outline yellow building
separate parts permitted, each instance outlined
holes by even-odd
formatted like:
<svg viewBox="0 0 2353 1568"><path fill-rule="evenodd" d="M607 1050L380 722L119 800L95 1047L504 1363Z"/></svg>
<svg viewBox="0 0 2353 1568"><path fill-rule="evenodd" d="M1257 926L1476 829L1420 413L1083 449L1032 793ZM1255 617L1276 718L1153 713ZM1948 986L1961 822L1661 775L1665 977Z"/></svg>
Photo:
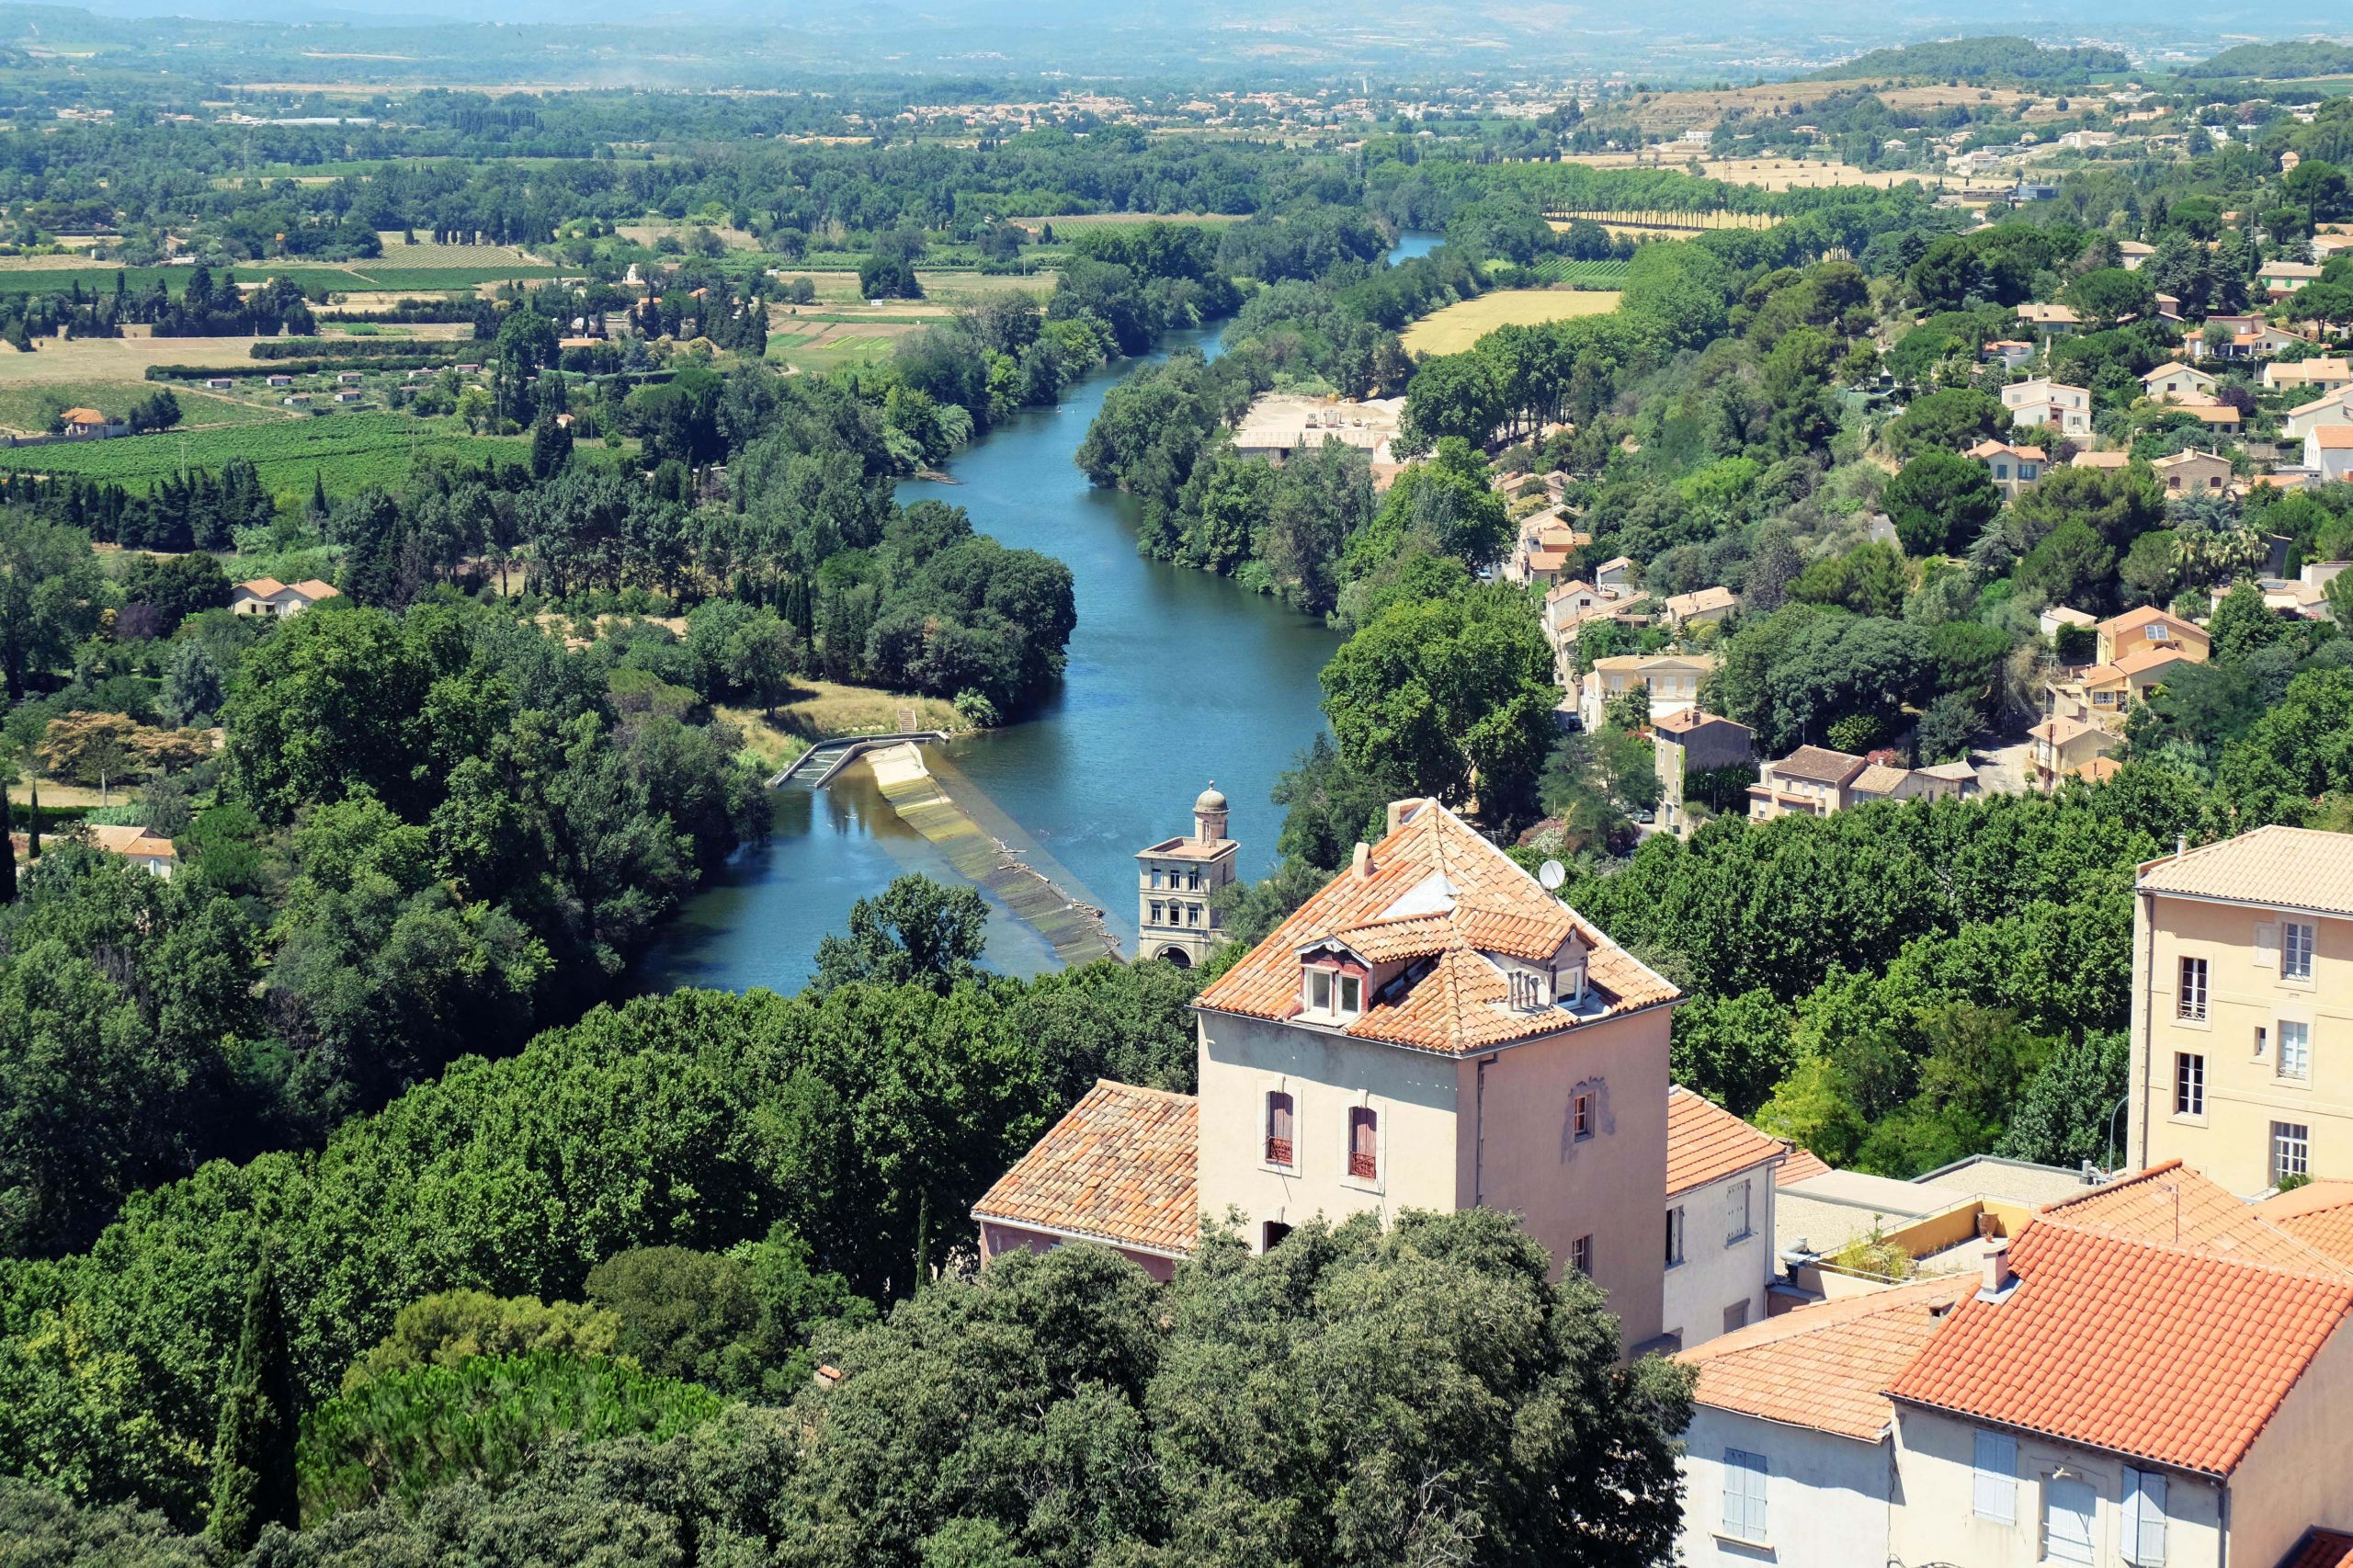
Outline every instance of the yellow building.
<svg viewBox="0 0 2353 1568"><path fill-rule="evenodd" d="M2290 1176L2353 1176L2353 835L2275 825L2144 864L2137 874L2128 1163L2136 1167L2177 1157L2241 1195L2261 1193Z"/></svg>

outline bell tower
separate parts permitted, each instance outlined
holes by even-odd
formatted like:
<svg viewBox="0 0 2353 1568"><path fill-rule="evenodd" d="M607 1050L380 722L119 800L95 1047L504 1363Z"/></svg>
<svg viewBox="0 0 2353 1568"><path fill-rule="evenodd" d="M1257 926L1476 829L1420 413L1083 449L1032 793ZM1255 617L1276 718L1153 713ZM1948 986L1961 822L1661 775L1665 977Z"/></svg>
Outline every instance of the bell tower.
<svg viewBox="0 0 2353 1568"><path fill-rule="evenodd" d="M1211 783L1193 801L1193 835L1170 838L1139 852L1138 956L1193 967L1226 939L1209 899L1219 889L1234 881L1238 843L1228 836L1229 801Z"/></svg>

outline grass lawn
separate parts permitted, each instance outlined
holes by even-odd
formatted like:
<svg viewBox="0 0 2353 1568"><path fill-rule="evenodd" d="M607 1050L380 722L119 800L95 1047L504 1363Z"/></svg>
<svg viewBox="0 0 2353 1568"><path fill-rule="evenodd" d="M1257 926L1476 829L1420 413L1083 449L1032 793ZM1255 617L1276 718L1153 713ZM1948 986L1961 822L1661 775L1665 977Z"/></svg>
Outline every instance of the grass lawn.
<svg viewBox="0 0 2353 1568"><path fill-rule="evenodd" d="M1447 355L1467 350L1488 333L1506 324L1531 325L1615 310L1620 296L1615 290L1499 290L1447 307L1411 324L1403 335L1404 347L1415 355Z"/></svg>
<svg viewBox="0 0 2353 1568"><path fill-rule="evenodd" d="M794 736L806 740L895 733L910 728L959 732L968 727L947 700L803 677L796 680L789 700L779 705L775 726L767 726L756 710L726 709L725 712L744 724L748 735L757 728L769 728L780 737Z"/></svg>
<svg viewBox="0 0 2353 1568"><path fill-rule="evenodd" d="M35 434L45 429L51 411L76 406L93 407L119 419L132 403L152 395L159 384L137 381L73 380L32 382L0 382L0 427ZM278 409L176 385L172 389L182 408L184 426L191 429L210 426L267 423L284 418Z"/></svg>

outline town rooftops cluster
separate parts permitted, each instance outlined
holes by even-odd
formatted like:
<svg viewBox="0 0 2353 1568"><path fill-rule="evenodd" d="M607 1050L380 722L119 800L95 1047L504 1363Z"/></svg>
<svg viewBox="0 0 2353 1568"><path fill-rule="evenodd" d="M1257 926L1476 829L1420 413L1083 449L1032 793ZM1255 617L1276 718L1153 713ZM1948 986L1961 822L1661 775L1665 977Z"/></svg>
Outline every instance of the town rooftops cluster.
<svg viewBox="0 0 2353 1568"><path fill-rule="evenodd" d="M1529 1039L1677 998L1677 989L1608 939L1440 802L1417 800L1391 806L1391 829L1377 846L1359 846L1355 864L1302 905L1274 934L1211 985L1197 1004L1203 1009L1277 1021L1324 1025L1348 1036L1452 1055Z"/></svg>

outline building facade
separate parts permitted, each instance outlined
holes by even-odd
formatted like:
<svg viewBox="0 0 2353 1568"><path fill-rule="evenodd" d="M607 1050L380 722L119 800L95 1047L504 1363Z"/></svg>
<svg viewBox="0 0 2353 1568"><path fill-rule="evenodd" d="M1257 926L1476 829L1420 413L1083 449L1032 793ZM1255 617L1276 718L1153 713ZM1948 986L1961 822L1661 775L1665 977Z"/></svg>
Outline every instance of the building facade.
<svg viewBox="0 0 2353 1568"><path fill-rule="evenodd" d="M1668 1095L1666 1204L1663 1256L1662 1336L1678 1348L1693 1346L1765 1319L1768 1290L1776 1268L1774 1209L1775 1176L1788 1157L1787 1146L1688 1089L1674 1085Z"/></svg>
<svg viewBox="0 0 2353 1568"><path fill-rule="evenodd" d="M2143 865L2136 879L2129 1160L2134 1165L2178 1158L2240 1195L2260 1194L2291 1176L2353 1176L2353 835L2272 825Z"/></svg>
<svg viewBox="0 0 2353 1568"><path fill-rule="evenodd" d="M1190 836L1167 839L1139 852L1138 956L1161 959L1188 969L1199 964L1224 938L1211 895L1234 881L1238 842L1227 835L1229 803L1212 782L1193 802L1194 830Z"/></svg>

